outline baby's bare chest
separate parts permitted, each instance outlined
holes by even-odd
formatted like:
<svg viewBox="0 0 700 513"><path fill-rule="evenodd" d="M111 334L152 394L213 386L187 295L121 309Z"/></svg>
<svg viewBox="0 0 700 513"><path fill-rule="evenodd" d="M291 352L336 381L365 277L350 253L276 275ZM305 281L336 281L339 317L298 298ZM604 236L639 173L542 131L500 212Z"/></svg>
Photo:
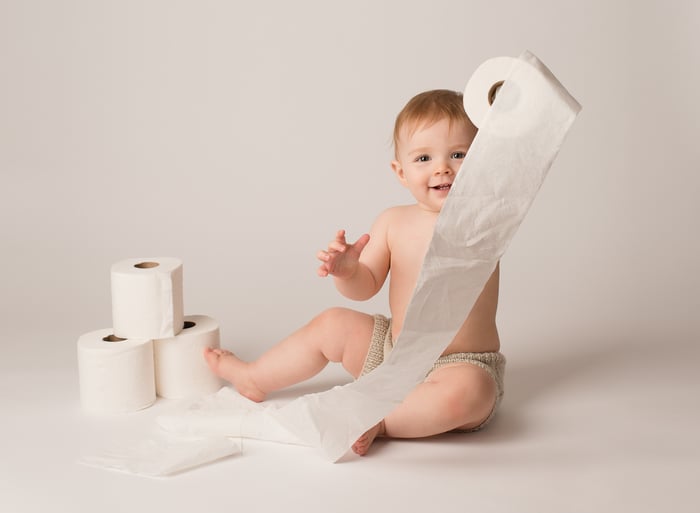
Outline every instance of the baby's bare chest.
<svg viewBox="0 0 700 513"><path fill-rule="evenodd" d="M432 226L427 227L418 225L413 227L404 225L391 242L391 269L394 279L399 278L403 281L409 281L408 285L412 288L421 269L424 258L429 246L432 235Z"/></svg>

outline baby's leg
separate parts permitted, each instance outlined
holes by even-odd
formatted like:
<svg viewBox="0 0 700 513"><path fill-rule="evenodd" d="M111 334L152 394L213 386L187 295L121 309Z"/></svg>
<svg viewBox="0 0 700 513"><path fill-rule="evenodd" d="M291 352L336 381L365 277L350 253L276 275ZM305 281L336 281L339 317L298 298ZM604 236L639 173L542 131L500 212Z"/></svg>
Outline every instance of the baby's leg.
<svg viewBox="0 0 700 513"><path fill-rule="evenodd" d="M383 435L396 438L421 438L447 432L457 428L468 429L479 426L490 414L495 404L497 391L496 383L488 372L474 365L466 363L459 363L437 369L408 395L401 404L382 421L367 432L353 445L353 450L362 456L366 453L376 436Z"/></svg>
<svg viewBox="0 0 700 513"><path fill-rule="evenodd" d="M231 382L241 394L255 401L262 401L269 392L275 391L305 380L315 375L323 369L329 361L340 362L355 377L359 376L370 342L375 321L371 315L342 308L334 308L325 311L301 328L263 354L259 359L249 363L241 360L232 353L224 350L205 350L205 357L210 367L215 374Z"/></svg>

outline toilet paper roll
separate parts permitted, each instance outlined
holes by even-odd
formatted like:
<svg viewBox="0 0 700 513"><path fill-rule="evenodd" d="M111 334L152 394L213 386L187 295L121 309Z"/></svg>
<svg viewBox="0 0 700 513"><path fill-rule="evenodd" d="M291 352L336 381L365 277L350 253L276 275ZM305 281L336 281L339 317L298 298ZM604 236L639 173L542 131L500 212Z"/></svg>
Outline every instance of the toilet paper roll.
<svg viewBox="0 0 700 513"><path fill-rule="evenodd" d="M131 412L150 406L156 400L155 387L153 349L152 341L147 339L126 339L114 336L112 328L94 331L81 336L77 343L77 349L80 391L80 397L83 410L87 413L102 414L113 414Z"/></svg>
<svg viewBox="0 0 700 513"><path fill-rule="evenodd" d="M156 387L157 395L166 398L178 399L185 398L192 398L216 392L222 385L221 380L211 372L203 356L203 349L207 347L214 348L220 348L220 331L217 321L204 315L191 315L184 318L184 330L174 337L154 340L154 352Z"/></svg>
<svg viewBox="0 0 700 513"><path fill-rule="evenodd" d="M111 269L112 317L115 336L123 338L142 338L155 339L171 337L179 333L183 326L183 292L182 261L176 258L133 258L114 263Z"/></svg>
<svg viewBox="0 0 700 513"><path fill-rule="evenodd" d="M495 57L484 62L476 69L465 87L463 98L464 108L474 125L480 128L485 128L492 134L504 137L516 137L528 132L542 123L543 110L527 92L532 90L533 86L537 88L549 88L545 75L538 69L536 63L509 57ZM483 122L487 113L492 109L497 113L486 127ZM508 86L511 90L508 95L499 95L508 76ZM518 68L517 72L513 73L514 66Z"/></svg>

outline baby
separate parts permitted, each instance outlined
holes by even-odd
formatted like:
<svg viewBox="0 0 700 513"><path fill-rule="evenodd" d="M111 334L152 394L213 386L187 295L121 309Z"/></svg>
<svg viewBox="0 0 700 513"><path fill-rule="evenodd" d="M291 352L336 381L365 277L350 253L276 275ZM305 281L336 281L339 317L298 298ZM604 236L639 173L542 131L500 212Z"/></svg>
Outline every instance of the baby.
<svg viewBox="0 0 700 513"><path fill-rule="evenodd" d="M464 112L461 93L445 90L434 90L419 94L410 100L397 117L394 129L395 158L390 165L400 183L409 189L415 200L414 204L389 208L379 215L368 233L349 243L344 230L339 230L326 249L316 254L321 263L317 273L322 277L332 276L338 292L353 300L366 300L377 294L390 274L389 293L390 318L343 308L331 308L321 313L254 361L246 363L227 350L207 349L204 355L212 371L232 383L239 393L254 401L263 401L268 393L305 380L319 373L330 362L339 362L355 378L371 371L382 362L402 330L406 311L439 213L477 130ZM357 454L364 456L377 436L404 438L424 437L451 431L473 431L481 428L491 419L502 396L505 359L499 351L500 343L495 320L498 300L499 270L497 266L465 321L425 379L389 415L359 438L352 447Z"/></svg>

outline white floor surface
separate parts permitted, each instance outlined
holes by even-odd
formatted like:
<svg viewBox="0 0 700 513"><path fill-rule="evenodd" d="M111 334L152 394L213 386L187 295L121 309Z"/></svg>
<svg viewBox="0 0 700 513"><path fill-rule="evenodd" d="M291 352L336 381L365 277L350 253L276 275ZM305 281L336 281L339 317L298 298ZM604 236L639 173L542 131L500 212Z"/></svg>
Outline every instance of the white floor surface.
<svg viewBox="0 0 700 513"><path fill-rule="evenodd" d="M698 405L700 350L694 340L674 344L673 349L661 352L651 334L647 340L621 338L557 346L552 339L515 347L508 354L506 395L498 416L485 431L467 435L451 434L424 440L402 441L379 440L365 458L349 455L334 465L310 448L245 440L242 454L168 478L150 479L77 464L78 456L127 433L144 432L158 414L182 407L177 403L160 399L153 407L131 415L91 420L80 412L76 368L69 353L52 358L19 349L33 346L29 341L14 340L14 358L4 362L0 379L2 392L0 510L4 513L62 512L219 511L353 512L386 509L391 511L568 512L696 512L700 506L697 492L700 481L700 449L696 440L700 416ZM347 381L338 367L330 367L315 379L276 396L282 400Z"/></svg>

